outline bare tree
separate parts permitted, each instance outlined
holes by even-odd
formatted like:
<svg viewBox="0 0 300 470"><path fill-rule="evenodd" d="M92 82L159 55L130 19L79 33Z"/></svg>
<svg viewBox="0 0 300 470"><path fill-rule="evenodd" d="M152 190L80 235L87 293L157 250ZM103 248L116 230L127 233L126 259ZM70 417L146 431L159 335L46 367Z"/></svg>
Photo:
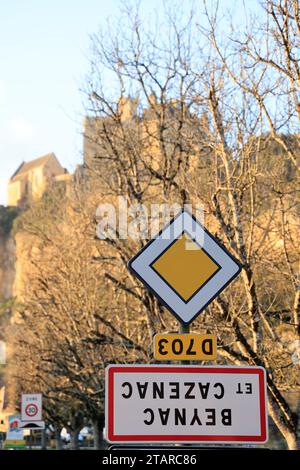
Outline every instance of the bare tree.
<svg viewBox="0 0 300 470"><path fill-rule="evenodd" d="M266 368L269 394L269 413L290 449L296 448L298 419L285 397L285 392L299 389L299 362L296 357L299 338L299 250L297 243L299 217L297 168L299 143L294 131L297 118L295 96L297 83L274 65L284 58L270 40L263 48L255 32L266 27L256 20L243 36L235 37L234 31L227 42L219 28L217 9L209 10L204 3L204 15L167 10L164 18L150 25L142 22L137 9L128 7L113 33L113 27L93 37L92 71L85 90L88 116L85 121L85 164L76 174L67 194L57 197L51 192L24 214L19 230L34 237L35 252L31 258L27 287L19 307L21 328L16 324L11 331L11 342L16 354L14 373L23 389L37 380L45 394L48 419L57 426L72 426L74 437L86 419L99 424L103 410L104 368L109 362L152 362L151 341L157 331L176 329L176 322L152 294L145 289L127 270L127 262L150 238L146 222L152 221L151 204L169 204L176 209L186 203L203 204L206 225L243 265L241 276L215 300L195 322L195 329L216 333L218 340L219 363L260 365ZM100 240L95 234L98 204L118 205L120 195L129 209L129 237L120 232L122 223L110 228L112 236ZM274 2L266 2L266 14L273 18L292 4L282 1L277 9ZM19 366L25 356L29 368L25 371ZM296 77L296 64L286 63ZM134 229L138 226L141 237L134 237ZM274 39L279 36L267 24ZM286 22L295 26L289 15ZM120 223L122 209L116 216ZM157 213L154 221L162 222ZM278 108L283 100L287 106Z"/></svg>
<svg viewBox="0 0 300 470"><path fill-rule="evenodd" d="M274 110L283 95L289 100L285 78L280 75L271 80L267 64L262 60L249 66L250 43L255 45L255 36L249 36L242 44L234 39L229 45L220 43L217 12L206 10L202 24L192 15L182 23L177 12L167 13L168 34L158 36L142 24L137 12L129 9L125 31L120 30L109 43L104 33L94 37L93 69L87 92L93 130L85 135L91 142L93 158L86 162L92 178L100 178L103 198L124 195L129 202L148 205L152 202L204 202L207 224L243 265L241 279L216 300L201 317L200 328L218 332L221 356L236 364L246 363L265 366L268 374L269 412L290 448L296 448L297 418L281 392L294 387L299 388L298 365L291 360L292 352L281 339L280 328L294 322L293 345L298 341L298 289L296 261L300 256L295 245L296 225L287 229L286 219L294 219L295 205L283 206L277 191L277 180L285 188L284 197L295 198L298 194L295 182L298 146L296 137L287 133L286 129L292 130L295 116L289 105L279 116ZM149 319L150 336L159 329L170 327L170 319L149 293L144 291L128 273L128 284L119 278L117 268L113 282L139 298ZM101 248L109 244L121 265L139 248L131 241L117 240L100 241ZM107 93L102 78L104 69L109 71L115 95ZM122 107L130 92L135 97L128 101L130 113ZM289 180L285 170L290 161L293 169ZM290 272L287 289L284 264ZM272 147L277 153L279 163L273 160ZM272 171L266 159L273 163ZM111 178L107 181L107 169Z"/></svg>
<svg viewBox="0 0 300 470"><path fill-rule="evenodd" d="M10 372L23 391L30 391L38 385L44 396L47 421L58 427L67 427L74 438L72 442L76 446L78 433L85 423L92 423L99 441L104 423L104 367L110 362L134 362L139 355L147 355L141 344L136 344L135 333L131 331L126 336L120 327L121 321L119 312L122 293L115 295L114 291L107 289L107 282L103 276L102 267L94 261L93 241L86 232L86 221L83 213L79 212L75 192L73 201L66 197L62 202L61 195L54 190L49 192L45 198L23 214L19 222L19 233L24 237L33 236L32 243L35 249L27 259L28 265L27 282L23 292L18 293L22 300L17 307L14 317L15 321L8 331L8 339L13 355Z"/></svg>

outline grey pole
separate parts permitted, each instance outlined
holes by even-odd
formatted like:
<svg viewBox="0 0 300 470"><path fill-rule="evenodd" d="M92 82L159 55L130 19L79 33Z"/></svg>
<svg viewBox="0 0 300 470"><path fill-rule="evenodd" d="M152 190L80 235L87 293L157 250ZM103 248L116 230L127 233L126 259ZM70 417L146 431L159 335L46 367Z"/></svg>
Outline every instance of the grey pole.
<svg viewBox="0 0 300 470"><path fill-rule="evenodd" d="M190 328L189 324L185 324L180 322L179 325L179 333L182 334L188 334L190 332ZM182 361L181 359L180 364L189 364L189 361L183 360Z"/></svg>
<svg viewBox="0 0 300 470"><path fill-rule="evenodd" d="M180 322L179 325L179 333L182 334L188 334L190 332L190 328L189 324L185 324Z"/></svg>
<svg viewBox="0 0 300 470"><path fill-rule="evenodd" d="M47 438L46 429L43 429L41 432L41 449L46 450L47 450Z"/></svg>

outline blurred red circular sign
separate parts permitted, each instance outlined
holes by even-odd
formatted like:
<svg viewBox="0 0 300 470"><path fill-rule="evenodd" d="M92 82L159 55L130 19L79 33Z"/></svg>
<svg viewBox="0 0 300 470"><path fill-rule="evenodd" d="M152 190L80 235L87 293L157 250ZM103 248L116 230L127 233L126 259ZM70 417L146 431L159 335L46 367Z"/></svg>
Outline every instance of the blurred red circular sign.
<svg viewBox="0 0 300 470"><path fill-rule="evenodd" d="M28 404L25 409L25 414L30 417L33 417L37 415L38 411L38 406L36 404L32 403L30 404Z"/></svg>

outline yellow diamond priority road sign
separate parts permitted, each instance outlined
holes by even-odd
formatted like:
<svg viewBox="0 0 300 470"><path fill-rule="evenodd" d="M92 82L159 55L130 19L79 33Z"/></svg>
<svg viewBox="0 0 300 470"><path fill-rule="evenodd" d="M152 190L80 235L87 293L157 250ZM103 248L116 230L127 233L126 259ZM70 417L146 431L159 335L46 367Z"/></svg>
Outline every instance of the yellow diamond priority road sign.
<svg viewBox="0 0 300 470"><path fill-rule="evenodd" d="M129 268L158 298L181 323L190 324L206 307L240 272L241 266L227 250L205 229L195 217L184 209L152 240L134 257L129 261Z"/></svg>

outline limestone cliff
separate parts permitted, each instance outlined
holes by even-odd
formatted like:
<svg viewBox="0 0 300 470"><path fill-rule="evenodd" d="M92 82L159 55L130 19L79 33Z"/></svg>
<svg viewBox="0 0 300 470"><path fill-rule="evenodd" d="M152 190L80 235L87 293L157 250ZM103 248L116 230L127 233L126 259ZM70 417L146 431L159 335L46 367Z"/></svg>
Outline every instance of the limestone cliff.
<svg viewBox="0 0 300 470"><path fill-rule="evenodd" d="M32 272L33 267L31 261L34 255L38 249L38 242L36 238L32 235L20 231L15 234L16 255L15 260L15 277L13 287L13 296L17 298L19 302L24 302L26 298L26 293L29 287L27 281L29 272L33 273Z"/></svg>
<svg viewBox="0 0 300 470"><path fill-rule="evenodd" d="M0 235L0 297L7 299L13 296L13 287L15 276L15 258L16 260L15 251L15 242L12 233L7 234L9 235Z"/></svg>

